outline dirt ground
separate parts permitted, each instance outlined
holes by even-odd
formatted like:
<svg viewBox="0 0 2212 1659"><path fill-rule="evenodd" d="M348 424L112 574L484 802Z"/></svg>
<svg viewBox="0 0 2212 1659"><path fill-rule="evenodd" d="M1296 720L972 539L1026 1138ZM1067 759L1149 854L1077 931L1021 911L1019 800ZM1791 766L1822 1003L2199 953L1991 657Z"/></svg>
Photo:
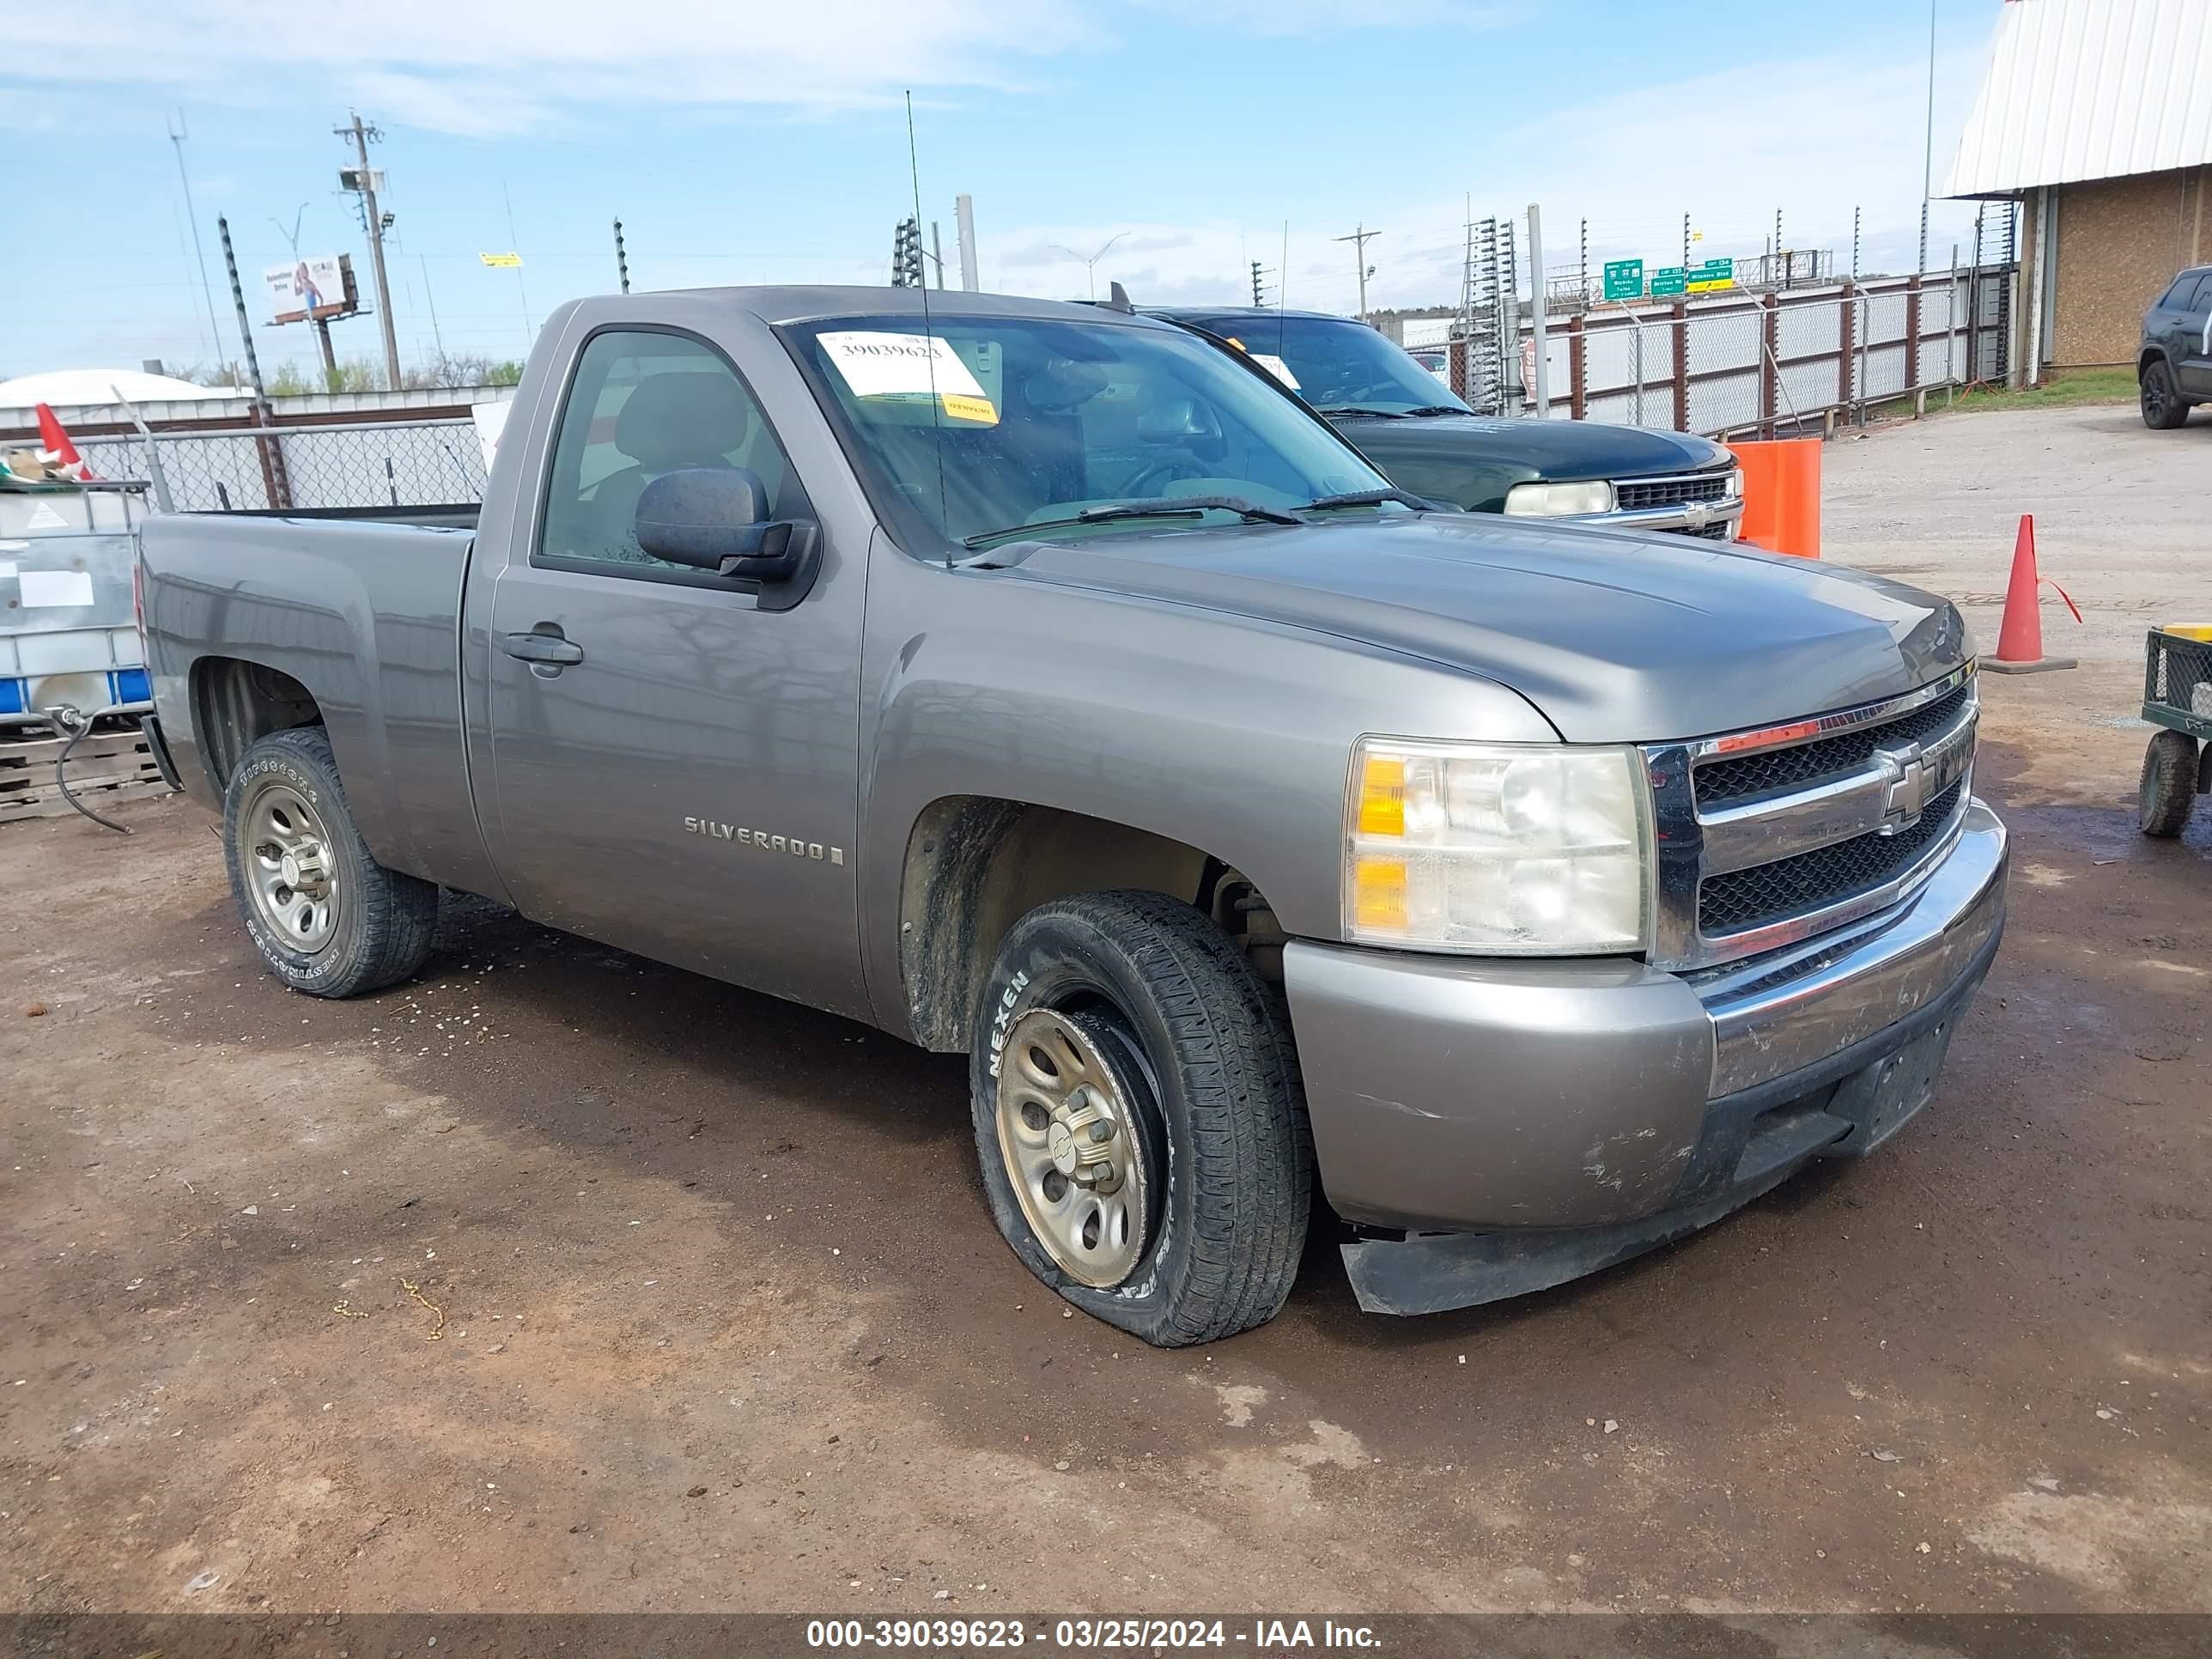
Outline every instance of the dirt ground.
<svg viewBox="0 0 2212 1659"><path fill-rule="evenodd" d="M210 820L176 799L127 807L128 840L73 818L9 826L0 855L0 1609L781 1609L889 1616L1041 1609L2212 1610L2212 811L2179 844L2146 843L2133 830L2140 629L2153 617L2212 620L2212 423L2153 435L2120 410L1942 417L1829 449L1827 552L1965 596L1989 645L2017 513L2039 513L2045 562L2092 620L2049 623L2076 673L1989 683L1980 782L2016 835L2009 939L1924 1117L1870 1161L1816 1170L1701 1237L1577 1285L1506 1305L1407 1322L1359 1316L1329 1249L1316 1246L1282 1317L1209 1351L1157 1352L1061 1308L1000 1244L973 1176L961 1066L851 1025L554 934L488 908L453 906L425 975L380 997L337 1006L289 995L259 971L234 916Z"/></svg>

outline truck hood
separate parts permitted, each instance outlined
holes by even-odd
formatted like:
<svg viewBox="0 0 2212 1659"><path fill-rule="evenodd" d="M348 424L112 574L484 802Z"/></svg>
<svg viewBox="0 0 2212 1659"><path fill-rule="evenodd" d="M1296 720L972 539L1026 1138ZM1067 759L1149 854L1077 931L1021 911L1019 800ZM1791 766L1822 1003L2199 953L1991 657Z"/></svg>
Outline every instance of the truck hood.
<svg viewBox="0 0 2212 1659"><path fill-rule="evenodd" d="M1328 634L1462 669L1510 687L1528 699L1569 742L1647 742L1692 738L1789 720L1910 691L1962 663L1972 650L1961 617L1947 600L1877 576L1695 538L1534 524L1477 515L1431 514L1301 526L1127 532L1081 542L1025 544L1000 552L1011 574L1212 610Z"/></svg>
<svg viewBox="0 0 2212 1659"><path fill-rule="evenodd" d="M1474 511L1500 512L1507 492L1516 483L1535 481L1571 481L1664 476L1729 464L1729 452L1711 440L1685 433L1580 421L1486 418L1471 416L1382 417L1347 416L1331 419L1343 434L1400 487Z"/></svg>

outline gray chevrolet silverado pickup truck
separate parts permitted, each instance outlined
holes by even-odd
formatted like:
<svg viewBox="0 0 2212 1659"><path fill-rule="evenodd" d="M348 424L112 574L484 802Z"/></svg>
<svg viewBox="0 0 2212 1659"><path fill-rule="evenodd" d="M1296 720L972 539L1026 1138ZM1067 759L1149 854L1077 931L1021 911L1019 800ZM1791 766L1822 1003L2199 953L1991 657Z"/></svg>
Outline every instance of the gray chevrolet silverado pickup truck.
<svg viewBox="0 0 2212 1659"><path fill-rule="evenodd" d="M1712 1222L1814 1158L1863 1154L1919 1109L2002 933L2006 833L1971 791L1978 702L1972 648L1952 605L1897 583L1719 543L1425 510L1265 374L1166 324L1117 312L970 295L798 287L641 295L572 302L550 319L519 387L479 514L158 516L143 532L143 611L164 764L222 819L239 914L273 975L312 995L359 994L407 977L426 959L441 888L485 896L551 926L971 1056L971 1114L988 1208L1021 1261L1075 1305L1156 1343L1198 1342L1265 1322L1291 1287L1318 1174L1361 1305L1400 1313L1472 1304L1561 1282Z"/></svg>

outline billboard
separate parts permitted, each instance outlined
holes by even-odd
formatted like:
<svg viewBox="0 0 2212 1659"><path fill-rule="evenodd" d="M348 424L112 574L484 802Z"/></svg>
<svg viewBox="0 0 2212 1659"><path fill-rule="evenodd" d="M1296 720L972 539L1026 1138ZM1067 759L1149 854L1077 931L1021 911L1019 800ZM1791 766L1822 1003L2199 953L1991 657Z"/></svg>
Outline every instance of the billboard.
<svg viewBox="0 0 2212 1659"><path fill-rule="evenodd" d="M281 324L315 319L328 319L351 314L358 309L357 292L348 255L304 256L292 262L265 268L264 281L273 322Z"/></svg>

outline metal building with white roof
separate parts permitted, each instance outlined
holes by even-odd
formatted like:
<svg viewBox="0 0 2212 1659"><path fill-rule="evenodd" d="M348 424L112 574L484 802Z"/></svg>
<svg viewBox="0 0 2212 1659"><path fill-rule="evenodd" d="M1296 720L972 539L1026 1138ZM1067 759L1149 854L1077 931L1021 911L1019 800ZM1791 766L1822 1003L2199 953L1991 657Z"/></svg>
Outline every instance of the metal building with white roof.
<svg viewBox="0 0 2212 1659"><path fill-rule="evenodd" d="M2132 362L2142 312L2179 269L2212 260L2212 0L2002 0L1988 66L1942 193L1951 198L2016 198L2026 207L2014 365L2027 378L2045 369Z"/></svg>

